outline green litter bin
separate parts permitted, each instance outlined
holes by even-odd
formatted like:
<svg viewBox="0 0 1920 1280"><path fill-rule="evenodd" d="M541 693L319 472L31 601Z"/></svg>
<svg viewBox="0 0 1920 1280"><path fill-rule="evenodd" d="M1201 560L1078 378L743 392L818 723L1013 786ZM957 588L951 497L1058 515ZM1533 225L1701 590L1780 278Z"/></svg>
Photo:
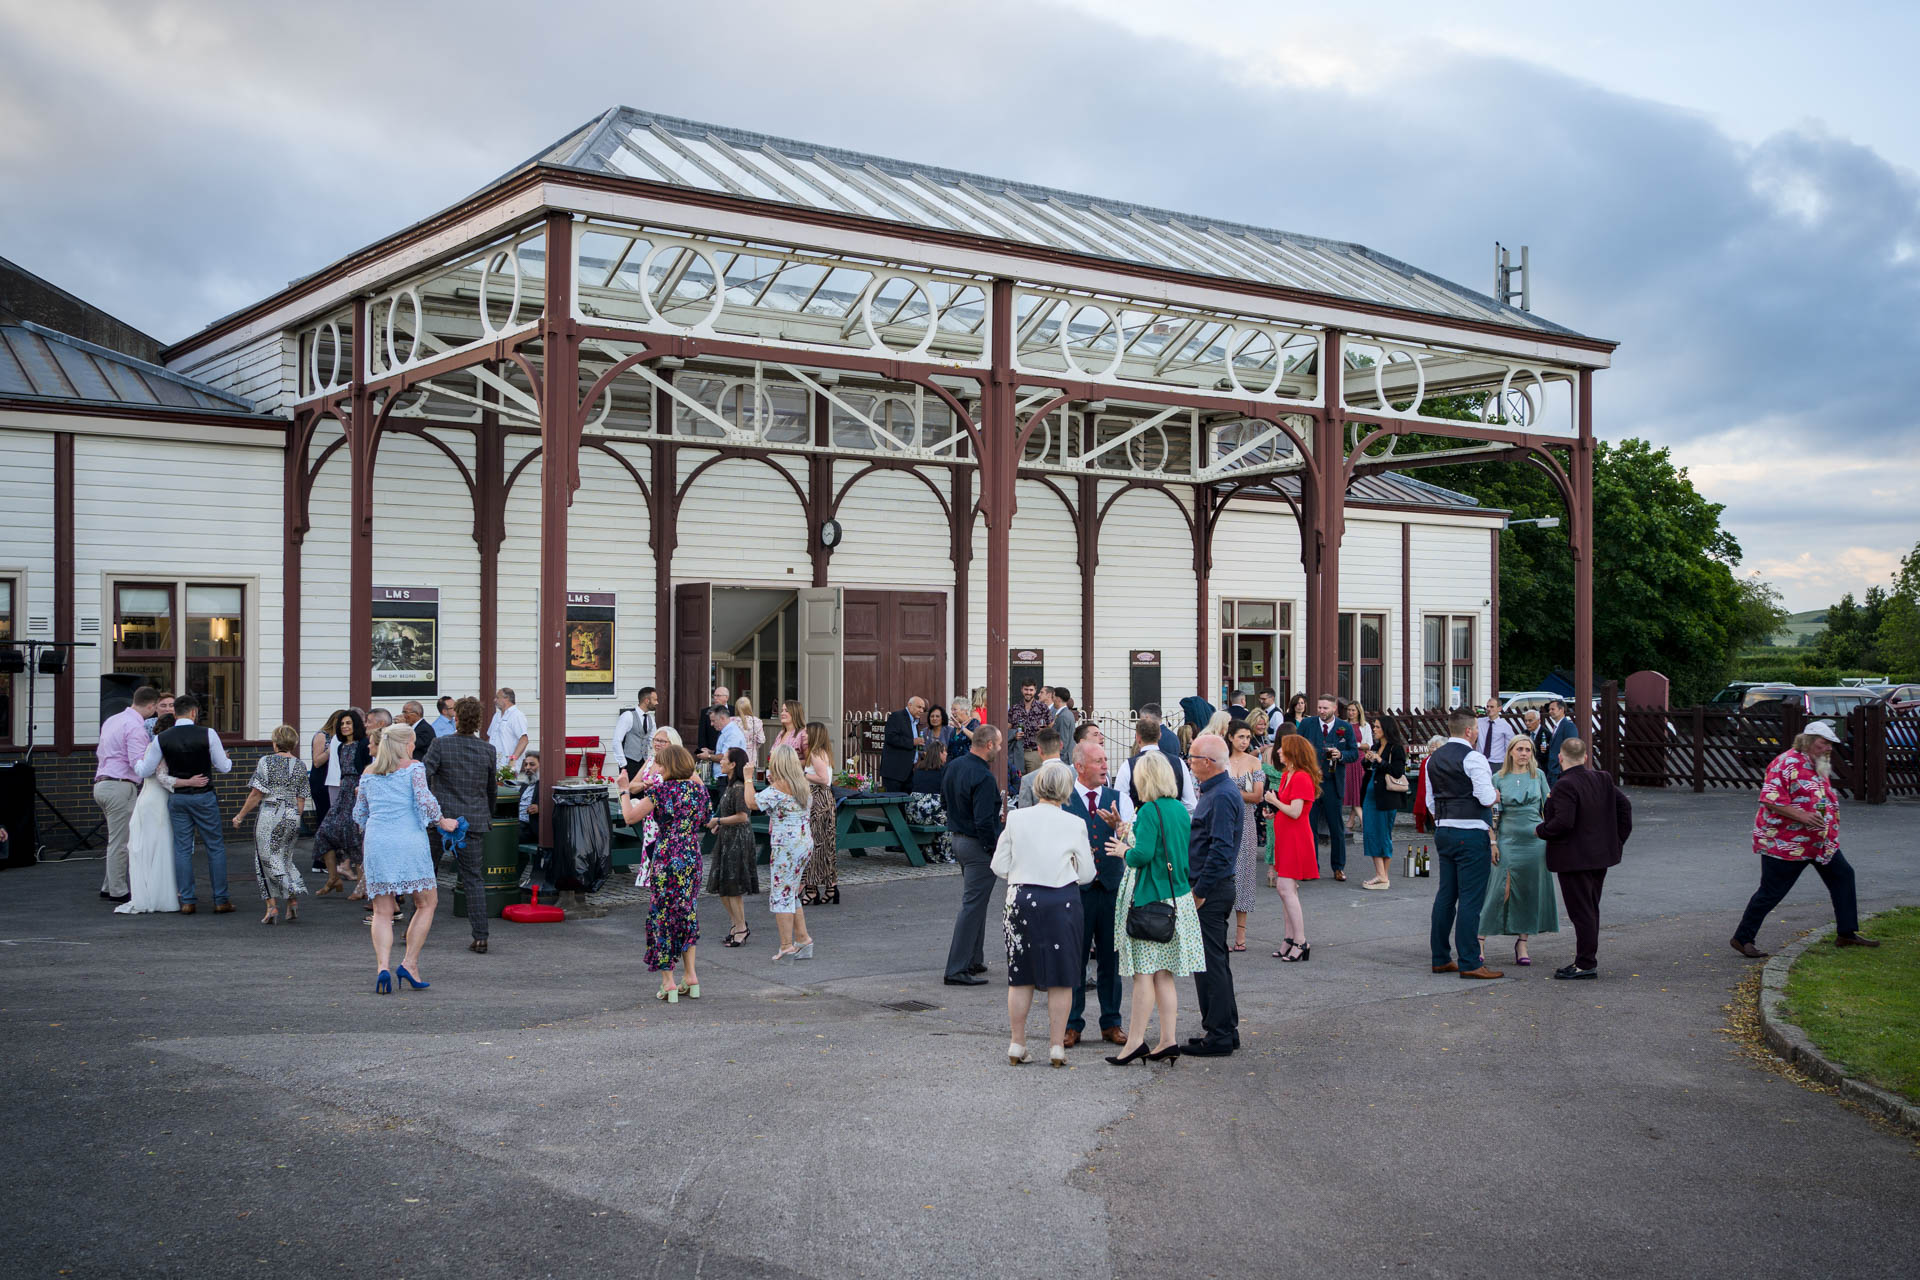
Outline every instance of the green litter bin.
<svg viewBox="0 0 1920 1280"><path fill-rule="evenodd" d="M496 820L483 839L483 879L487 916L499 918L506 906L521 900L520 877L525 863L518 840L519 830L517 822ZM454 895L454 915L464 918L466 914L466 896L464 884L457 880Z"/></svg>

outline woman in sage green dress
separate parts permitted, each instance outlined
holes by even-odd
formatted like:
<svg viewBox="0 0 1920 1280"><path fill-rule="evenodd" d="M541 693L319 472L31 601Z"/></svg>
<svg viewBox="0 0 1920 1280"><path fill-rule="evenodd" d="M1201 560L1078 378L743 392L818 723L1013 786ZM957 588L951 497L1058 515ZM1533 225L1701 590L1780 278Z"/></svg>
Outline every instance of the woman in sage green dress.
<svg viewBox="0 0 1920 1280"><path fill-rule="evenodd" d="M1532 963L1526 949L1528 935L1559 932L1554 880L1544 861L1545 843L1534 834L1549 788L1545 776L1537 769L1533 744L1525 735L1514 735L1494 782L1500 796L1494 827L1494 873L1489 884L1479 928L1483 943L1486 936L1515 936L1514 961L1523 967Z"/></svg>

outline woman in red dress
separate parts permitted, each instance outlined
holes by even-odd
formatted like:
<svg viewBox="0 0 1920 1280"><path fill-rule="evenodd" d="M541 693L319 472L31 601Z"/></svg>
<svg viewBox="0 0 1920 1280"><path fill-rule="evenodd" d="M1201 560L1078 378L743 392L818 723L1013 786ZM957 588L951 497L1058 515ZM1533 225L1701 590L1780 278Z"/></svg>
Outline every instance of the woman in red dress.
<svg viewBox="0 0 1920 1280"><path fill-rule="evenodd" d="M1273 842L1276 883L1282 902L1287 934L1283 948L1272 955L1288 963L1310 960L1310 948L1306 943L1303 913L1297 891L1298 881L1319 879L1316 845L1309 814L1320 791L1320 766L1306 737L1287 733L1276 742L1271 752L1272 763L1281 770L1281 780L1269 792L1265 803L1273 812Z"/></svg>

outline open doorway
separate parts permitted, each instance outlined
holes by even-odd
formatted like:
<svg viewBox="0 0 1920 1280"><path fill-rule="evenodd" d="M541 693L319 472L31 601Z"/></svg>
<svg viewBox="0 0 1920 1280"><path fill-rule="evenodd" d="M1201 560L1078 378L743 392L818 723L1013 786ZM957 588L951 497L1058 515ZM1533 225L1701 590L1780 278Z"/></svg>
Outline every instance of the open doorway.
<svg viewBox="0 0 1920 1280"><path fill-rule="evenodd" d="M842 594L838 588L799 589L684 583L675 586L675 645L671 721L689 742L697 740L700 719L715 685L726 685L733 697L750 696L756 713L768 727L767 740L777 735L780 702L797 697L809 717L837 727L842 715Z"/></svg>

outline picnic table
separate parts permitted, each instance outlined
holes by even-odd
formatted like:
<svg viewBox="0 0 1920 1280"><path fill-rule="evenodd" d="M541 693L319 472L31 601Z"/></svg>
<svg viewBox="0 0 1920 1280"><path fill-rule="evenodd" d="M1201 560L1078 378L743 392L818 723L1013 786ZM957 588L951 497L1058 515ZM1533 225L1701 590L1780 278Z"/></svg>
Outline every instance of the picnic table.
<svg viewBox="0 0 1920 1280"><path fill-rule="evenodd" d="M909 819L906 806L912 797L910 793L868 793L836 789L836 844L838 852L855 857L865 857L867 849L892 848L903 852L913 867L927 866L922 837L936 834L935 829L916 827ZM636 865L640 858L641 833L621 822L617 801L608 801L614 829L614 866L621 867ZM750 816L761 865L766 865L771 857L766 814L757 812ZM703 859L711 855L713 836L708 832L702 842Z"/></svg>

